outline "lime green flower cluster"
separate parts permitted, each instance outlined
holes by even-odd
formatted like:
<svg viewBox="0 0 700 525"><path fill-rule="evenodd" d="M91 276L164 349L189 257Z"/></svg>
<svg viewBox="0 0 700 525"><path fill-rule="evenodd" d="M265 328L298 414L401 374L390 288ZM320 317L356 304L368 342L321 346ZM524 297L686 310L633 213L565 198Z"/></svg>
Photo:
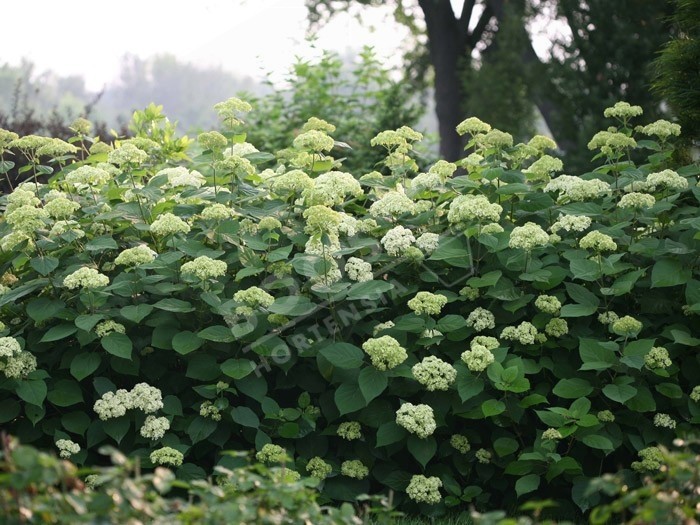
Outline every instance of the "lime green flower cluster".
<svg viewBox="0 0 700 525"><path fill-rule="evenodd" d="M553 318L546 324L545 329L546 334L552 337L561 337L564 335L568 334L569 330L568 324L565 319L557 318Z"/></svg>
<svg viewBox="0 0 700 525"><path fill-rule="evenodd" d="M476 117L470 117L459 123L456 129L458 134L461 135L469 134L473 136L478 134L490 132L491 128L489 124L482 121Z"/></svg>
<svg viewBox="0 0 700 525"><path fill-rule="evenodd" d="M656 413L653 420L654 426L664 428L675 429L677 425L676 421L668 414L664 413Z"/></svg>
<svg viewBox="0 0 700 525"><path fill-rule="evenodd" d="M660 469L664 462L663 454L658 447L648 447L639 451L638 455L642 460L631 463L631 469L638 471L655 471Z"/></svg>
<svg viewBox="0 0 700 525"><path fill-rule="evenodd" d="M460 195L453 199L450 205L447 218L449 223L459 225L467 224L475 222L498 222L503 209L500 205L490 202L486 196L482 195Z"/></svg>
<svg viewBox="0 0 700 525"><path fill-rule="evenodd" d="M214 421L219 421L223 418L218 407L209 400L203 402L200 406L199 414L203 417L211 419ZM228 386L225 387L228 388Z"/></svg>
<svg viewBox="0 0 700 525"><path fill-rule="evenodd" d="M233 297L234 301L244 304L246 306L238 307L236 309L236 313L242 315L252 315L254 310L261 308L266 309L274 303L274 297L259 287L254 286L247 289L236 292Z"/></svg>
<svg viewBox="0 0 700 525"><path fill-rule="evenodd" d="M601 131L596 133L587 145L589 150L594 150L599 149L605 155L611 157L619 154L628 149L636 147L637 144L635 139L623 133L615 131Z"/></svg>
<svg viewBox="0 0 700 525"><path fill-rule="evenodd" d="M110 181L111 177L110 173L106 170L95 166L82 166L67 174L64 179L64 183L74 187L78 192L92 188L104 187Z"/></svg>
<svg viewBox="0 0 700 525"><path fill-rule="evenodd" d="M402 363L407 359L408 355L406 351L395 338L387 335L377 338L371 338L363 343L362 348L370 357L373 366L379 370L384 371L394 368Z"/></svg>
<svg viewBox="0 0 700 525"><path fill-rule="evenodd" d="M339 425L336 433L340 437L349 441L362 439L361 427L360 423L356 421L351 421L349 422L344 422Z"/></svg>
<svg viewBox="0 0 700 525"><path fill-rule="evenodd" d="M225 101L215 104L214 108L218 115L230 128L234 128L243 124L243 121L238 118L238 114L243 113L247 113L252 110L252 106L247 102L235 97L231 97Z"/></svg>
<svg viewBox="0 0 700 525"><path fill-rule="evenodd" d="M14 337L0 337L0 371L8 378L13 379L17 379L25 377L36 369L37 364L35 356L28 351L23 351L19 342Z"/></svg>
<svg viewBox="0 0 700 525"><path fill-rule="evenodd" d="M625 316L612 322L612 328L613 332L619 335L624 336L632 336L638 334L641 330L643 326L641 322L630 316Z"/></svg>
<svg viewBox="0 0 700 525"><path fill-rule="evenodd" d="M430 315L439 315L442 309L447 304L448 298L441 294L434 294L430 292L419 291L414 298L408 301L407 305L415 314L419 315L423 314Z"/></svg>
<svg viewBox="0 0 700 525"><path fill-rule="evenodd" d="M489 365L495 361L495 357L489 348L479 344L475 344L473 340L471 344L471 349L466 351L461 354L461 360L466 364L468 369L473 372L481 372L486 369Z"/></svg>
<svg viewBox="0 0 700 525"><path fill-rule="evenodd" d="M203 281L209 279L211 279L225 275L227 268L227 264L223 261L215 260L207 256L200 256L191 261L190 261L182 265L181 269L182 275L193 275Z"/></svg>
<svg viewBox="0 0 700 525"><path fill-rule="evenodd" d="M124 250L118 255L114 261L115 265L132 266L137 266L149 263L153 261L158 254L146 245L139 245L125 250Z"/></svg>
<svg viewBox="0 0 700 525"><path fill-rule="evenodd" d="M316 130L321 131L328 133L332 133L336 131L336 126L316 117L310 117L307 121L302 127L302 131Z"/></svg>
<svg viewBox="0 0 700 525"><path fill-rule="evenodd" d="M320 205L315 205L308 208L303 212L303 216L306 221L304 231L311 235L316 235L324 233L337 237L338 232L338 228L342 221L342 215L326 206Z"/></svg>
<svg viewBox="0 0 700 525"><path fill-rule="evenodd" d="M167 176L167 182L166 187L176 188L189 186L196 188L200 188L206 181L202 174L195 170L189 170L185 167L179 166L177 167L171 167L163 169L157 172L155 176Z"/></svg>
<svg viewBox="0 0 700 525"><path fill-rule="evenodd" d="M381 240L381 243L389 255L394 256L398 256L406 254L416 240L412 232L408 229L402 226L396 226L387 232Z"/></svg>
<svg viewBox="0 0 700 525"><path fill-rule="evenodd" d="M172 235L179 233L189 233L190 229L191 229L189 225L179 217L169 212L159 215L158 217L150 226L150 231L155 235L163 237L163 236Z"/></svg>
<svg viewBox="0 0 700 525"><path fill-rule="evenodd" d="M247 159L238 155L231 155L230 150L226 150L225 159L216 161L214 164L215 169L227 173L234 173L240 176L249 176L255 174L256 170L254 165Z"/></svg>
<svg viewBox="0 0 700 525"><path fill-rule="evenodd" d="M655 196L637 192L631 192L623 195L617 205L619 208L633 208L638 210L652 207L656 202Z"/></svg>
<svg viewBox="0 0 700 525"><path fill-rule="evenodd" d="M69 458L73 455L79 453L81 449L80 445L68 439L60 439L56 441L56 447L58 448L60 457L65 459Z"/></svg>
<svg viewBox="0 0 700 525"><path fill-rule="evenodd" d="M359 182L350 174L338 171L330 171L320 175L313 180L313 185L303 190L302 196L307 205L319 205L328 206L343 205L348 197L361 198L364 194Z"/></svg>
<svg viewBox="0 0 700 525"><path fill-rule="evenodd" d="M663 347L652 347L650 351L644 356L644 362L646 367L650 369L665 369L672 365L672 363L667 349Z"/></svg>
<svg viewBox="0 0 700 525"><path fill-rule="evenodd" d="M59 197L54 199L53 199L45 204L44 209L50 216L56 219L64 219L70 217L76 210L80 209L80 204L78 203L63 197Z"/></svg>
<svg viewBox="0 0 700 525"><path fill-rule="evenodd" d="M614 311L610 311L599 314L598 321L606 325L610 325L617 321L619 317Z"/></svg>
<svg viewBox="0 0 700 525"><path fill-rule="evenodd" d="M428 477L421 475L413 475L406 489L407 495L413 500L419 503L436 504L440 502L442 498L439 490L443 485L442 481L439 478L434 476Z"/></svg>
<svg viewBox="0 0 700 525"><path fill-rule="evenodd" d="M591 250L599 253L606 251L613 251L617 250L617 245L612 238L608 235L596 230L595 230L588 233L580 239L579 245L582 249Z"/></svg>
<svg viewBox="0 0 700 525"><path fill-rule="evenodd" d="M290 459L285 449L278 445L267 443L256 454L256 459L261 462L268 464L277 463L285 463L291 460Z"/></svg>
<svg viewBox="0 0 700 525"><path fill-rule="evenodd" d="M153 464L162 465L167 465L175 467L182 465L184 458L183 454L174 448L168 447L163 447L154 451L150 455L150 460Z"/></svg>
<svg viewBox="0 0 700 525"><path fill-rule="evenodd" d="M36 150L36 156L59 157L76 154L79 148L58 138L52 138Z"/></svg>
<svg viewBox="0 0 700 525"><path fill-rule="evenodd" d="M217 203L213 203L215 204L210 204L205 207L200 214L200 216L203 220L207 220L218 221L225 220L236 216L236 212L231 208L223 204Z"/></svg>
<svg viewBox="0 0 700 525"><path fill-rule="evenodd" d="M463 435L459 434L455 434L450 437L450 445L455 449L461 453L465 454L470 451L471 447L467 437Z"/></svg>
<svg viewBox="0 0 700 525"><path fill-rule="evenodd" d="M5 218L6 222L12 226L14 231L23 233L27 235L33 235L35 230L42 229L45 225L45 221L49 216L48 212L43 208L39 208L29 205L22 205L6 215Z"/></svg>
<svg viewBox="0 0 700 525"><path fill-rule="evenodd" d="M103 287L109 285L109 279L106 275L102 274L95 269L94 268L82 267L64 278L63 284L66 288L71 289L81 288L86 289L90 289Z"/></svg>
<svg viewBox="0 0 700 525"><path fill-rule="evenodd" d="M602 422L613 422L615 421L615 417L613 413L608 410L598 411L597 416L598 420Z"/></svg>
<svg viewBox="0 0 700 525"><path fill-rule="evenodd" d="M490 462L492 458L492 453L489 451L483 448L481 448L475 452L475 456L477 460L479 463L486 464L490 463Z"/></svg>
<svg viewBox="0 0 700 525"><path fill-rule="evenodd" d="M513 146L513 139L512 135L497 129L492 129L485 134L476 135L475 140L476 144L482 148L487 149L497 148L498 149L509 148Z"/></svg>
<svg viewBox="0 0 700 525"><path fill-rule="evenodd" d="M660 119L655 122L642 127L638 130L642 133L648 136L657 136L662 140L666 140L671 136L679 136L681 132L681 126L666 120Z"/></svg>
<svg viewBox="0 0 700 525"><path fill-rule="evenodd" d="M38 207L41 202L36 196L34 192L27 189L20 189L16 189L6 197L7 201L7 207L6 205L5 215L9 214L13 211L23 206L28 206L34 208Z"/></svg>
<svg viewBox="0 0 700 525"><path fill-rule="evenodd" d="M419 236L416 240L416 246L424 252L429 254L433 252L438 247L439 243L439 236L438 234L426 232Z"/></svg>
<svg viewBox="0 0 700 525"><path fill-rule="evenodd" d="M380 199L376 201L370 206L369 213L374 217L390 217L395 218L406 214L413 215L417 213L416 203L402 191L390 191L384 194Z"/></svg>
<svg viewBox="0 0 700 525"><path fill-rule="evenodd" d="M459 290L459 295L466 297L468 300L473 301L478 298L480 294L479 289L470 286L466 286Z"/></svg>
<svg viewBox="0 0 700 525"><path fill-rule="evenodd" d="M529 179L537 180L546 179L551 176L555 172L563 171L563 164L561 160L550 156L551 155L544 155L531 164L527 169L523 170L523 173L530 175Z"/></svg>
<svg viewBox="0 0 700 525"><path fill-rule="evenodd" d="M549 192L559 192L558 202L562 202L567 200L573 202L579 202L594 199L610 192L611 188L609 184L598 179L585 180L575 176L561 175L553 179L545 186L544 191Z"/></svg>
<svg viewBox="0 0 700 525"><path fill-rule="evenodd" d="M107 158L108 162L118 166L129 165L138 166L144 163L148 158L148 154L131 143L127 143L114 150L110 151Z"/></svg>
<svg viewBox="0 0 700 525"><path fill-rule="evenodd" d="M558 298L554 296L546 295L539 295L535 301L535 307L541 311L553 315L558 315L562 305Z"/></svg>
<svg viewBox="0 0 700 525"><path fill-rule="evenodd" d="M100 399L96 401L93 408L101 420L107 420L125 415L127 410L134 409L138 409L147 414L155 412L163 407L162 394L160 390L145 383L139 383L133 387L131 391L123 389L119 389L115 392L107 392L102 395Z"/></svg>
<svg viewBox="0 0 700 525"><path fill-rule="evenodd" d="M553 428L549 428L543 432L542 435L542 440L547 441L554 441L562 439L563 437L559 430Z"/></svg>
<svg viewBox="0 0 700 525"><path fill-rule="evenodd" d="M425 438L433 434L437 427L434 417L433 409L429 405L423 404L414 405L411 403L403 403L396 413L396 423L411 433L416 435L420 438Z"/></svg>
<svg viewBox="0 0 700 525"><path fill-rule="evenodd" d="M304 191L313 187L314 182L303 170L295 169L271 178L269 181L270 188L274 193L279 195L293 193L299 193Z"/></svg>
<svg viewBox="0 0 700 525"><path fill-rule="evenodd" d="M635 105L631 105L627 102L619 101L612 106L605 109L603 114L607 118L616 118L622 120L626 120L630 118L642 115L643 113L641 106Z"/></svg>
<svg viewBox="0 0 700 525"><path fill-rule="evenodd" d="M335 143L332 137L331 137L322 131L314 129L310 129L299 134L293 141L293 146L298 149L315 153L328 152L334 147Z"/></svg>
<svg viewBox="0 0 700 525"><path fill-rule="evenodd" d="M306 466L306 470L311 476L323 481L325 479L332 473L332 466L317 455L309 460Z"/></svg>
<svg viewBox="0 0 700 525"><path fill-rule="evenodd" d="M280 229L282 226L281 222L277 219L273 217L266 216L259 221L258 226L259 230L266 231L271 231L276 229Z"/></svg>
<svg viewBox="0 0 700 525"><path fill-rule="evenodd" d="M652 173L646 176L646 189L651 192L656 191L660 188L667 189L673 191L682 191L688 188L688 180L674 171L669 169L666 169L660 172Z"/></svg>
<svg viewBox="0 0 700 525"><path fill-rule="evenodd" d="M564 230L568 232L573 231L581 232L589 228L592 222L591 218L586 216L561 214L557 220L550 228L550 232L556 233L561 230Z"/></svg>
<svg viewBox="0 0 700 525"><path fill-rule="evenodd" d="M532 222L527 222L525 225L514 228L510 234L509 243L509 248L522 249L529 252L538 247L544 246L549 243L549 235L538 225Z"/></svg>
<svg viewBox="0 0 700 525"><path fill-rule="evenodd" d="M700 402L700 385L694 387L689 396L692 401L696 402Z"/></svg>
<svg viewBox="0 0 700 525"><path fill-rule="evenodd" d="M161 147L158 143L151 139L144 137L134 137L119 141L120 147L127 144L133 145L149 154L152 154L159 151Z"/></svg>
<svg viewBox="0 0 700 525"><path fill-rule="evenodd" d="M347 260L344 268L347 275L350 280L360 282L369 281L373 279L373 273L371 264L359 258L352 257Z"/></svg>
<svg viewBox="0 0 700 525"><path fill-rule="evenodd" d="M170 429L170 421L165 417L156 417L152 415L146 416L146 418L140 430L140 435L145 438L153 440L161 439L165 434L166 431Z"/></svg>
<svg viewBox="0 0 700 525"><path fill-rule="evenodd" d="M539 151L539 152L543 152L548 149L552 149L553 150L558 148L556 142L551 138L546 136L540 135L535 135L529 140L527 145Z"/></svg>
<svg viewBox="0 0 700 525"><path fill-rule="evenodd" d="M447 390L452 383L456 380L457 372L453 366L435 356L428 356L412 367L412 373L414 378L429 391L442 390Z"/></svg>
<svg viewBox="0 0 700 525"><path fill-rule="evenodd" d="M111 333L116 333L125 334L126 332L125 326L112 320L107 320L101 322L96 325L95 329L95 333L100 339Z"/></svg>
<svg viewBox="0 0 700 525"><path fill-rule="evenodd" d="M203 150L207 150L218 151L222 150L228 145L228 141L224 135L216 131L209 131L198 134L197 139Z"/></svg>
<svg viewBox="0 0 700 525"><path fill-rule="evenodd" d="M537 328L529 322L523 321L516 327L512 326L508 326L503 329L500 335L501 338L513 341L517 341L524 345L534 344L535 343L538 332Z"/></svg>
<svg viewBox="0 0 700 525"><path fill-rule="evenodd" d="M369 469L359 460L350 460L344 461L341 465L341 474L345 476L357 479L362 479L366 478L369 474Z"/></svg>
<svg viewBox="0 0 700 525"><path fill-rule="evenodd" d="M376 335L384 330L390 329L394 327L395 325L396 324L392 321L386 321L388 322L380 323L378 324L373 327L373 336L377 336Z"/></svg>
<svg viewBox="0 0 700 525"><path fill-rule="evenodd" d="M488 310L481 307L476 307L469 315L466 320L467 327L473 327L478 332L488 329L492 329L495 328L495 316Z"/></svg>

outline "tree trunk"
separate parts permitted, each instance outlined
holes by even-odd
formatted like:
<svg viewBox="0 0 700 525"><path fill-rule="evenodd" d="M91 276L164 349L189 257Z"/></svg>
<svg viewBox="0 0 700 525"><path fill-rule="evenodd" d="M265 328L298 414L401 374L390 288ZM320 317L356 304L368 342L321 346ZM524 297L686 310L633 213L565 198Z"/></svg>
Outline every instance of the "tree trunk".
<svg viewBox="0 0 700 525"><path fill-rule="evenodd" d="M463 119L461 104L462 100L462 88L459 70L460 59L465 53L463 40L460 36L460 30L449 0L418 0L424 15L427 31L429 52L435 75L435 100L440 140L440 156L448 161L454 161L463 157L463 143L455 128Z"/></svg>

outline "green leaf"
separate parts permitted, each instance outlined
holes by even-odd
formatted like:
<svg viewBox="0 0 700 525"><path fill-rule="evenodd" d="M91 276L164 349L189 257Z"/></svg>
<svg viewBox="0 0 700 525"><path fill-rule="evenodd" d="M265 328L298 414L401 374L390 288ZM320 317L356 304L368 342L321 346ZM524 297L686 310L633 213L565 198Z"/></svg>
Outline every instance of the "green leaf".
<svg viewBox="0 0 700 525"><path fill-rule="evenodd" d="M570 270L575 278L585 281L595 281L600 275L600 268L598 263L584 258L579 259L570 260Z"/></svg>
<svg viewBox="0 0 700 525"><path fill-rule="evenodd" d="M85 249L89 251L98 252L109 250L115 250L119 248L116 242L112 237L104 236L95 238L90 241L85 245Z"/></svg>
<svg viewBox="0 0 700 525"><path fill-rule="evenodd" d="M484 402L481 406L482 412L485 417L489 417L498 415L504 412L506 408L504 403L501 401L493 399L489 399Z"/></svg>
<svg viewBox="0 0 700 525"><path fill-rule="evenodd" d="M201 347L204 342L204 340L197 335L190 331L183 331L176 334L173 338L172 343L173 349L180 354L185 355L194 351Z"/></svg>
<svg viewBox="0 0 700 525"><path fill-rule="evenodd" d="M176 313L188 313L193 311L196 309L188 302L173 298L167 298L159 301L152 306L155 308Z"/></svg>
<svg viewBox="0 0 700 525"><path fill-rule="evenodd" d="M245 406L240 406L233 409L231 413L234 421L235 422L243 426L251 428L258 428L260 424L260 421L257 415L249 408Z"/></svg>
<svg viewBox="0 0 700 525"><path fill-rule="evenodd" d="M606 397L616 402L623 403L633 398L637 393L637 389L631 386L623 384L610 384L605 386L602 390Z"/></svg>
<svg viewBox="0 0 700 525"><path fill-rule="evenodd" d="M42 406L47 394L47 387L43 379L28 379L20 382L16 390L16 394L23 400L31 405Z"/></svg>
<svg viewBox="0 0 700 525"><path fill-rule="evenodd" d="M438 320L437 325L438 330L444 333L452 332L456 330L460 329L466 326L466 322L465 318L459 315L450 314L445 316Z"/></svg>
<svg viewBox="0 0 700 525"><path fill-rule="evenodd" d="M568 294L572 300L581 305L585 305L598 307L600 303L598 296L583 286L573 283L568 282L564 283Z"/></svg>
<svg viewBox="0 0 700 525"><path fill-rule="evenodd" d="M489 287L495 285L499 281L503 274L501 270L495 270L487 273L480 277L474 277L470 278L467 282L468 285L474 288L478 288Z"/></svg>
<svg viewBox="0 0 700 525"><path fill-rule="evenodd" d="M575 399L589 395L593 390L593 388L589 382L583 379L577 378L572 378L568 379L561 379L554 387L552 391L556 395L562 398L569 399Z"/></svg>
<svg viewBox="0 0 700 525"><path fill-rule="evenodd" d="M308 297L298 295L286 296L276 298L274 303L268 308L269 312L290 316L303 316L311 313L318 307L307 298Z"/></svg>
<svg viewBox="0 0 700 525"><path fill-rule="evenodd" d="M76 411L63 415L61 418L61 424L64 429L68 431L82 436L88 428L91 422L91 418L84 411Z"/></svg>
<svg viewBox="0 0 700 525"><path fill-rule="evenodd" d="M407 434L406 430L398 425L395 421L391 421L384 423L378 428L376 436L376 446L379 447L389 445L401 441Z"/></svg>
<svg viewBox="0 0 700 525"><path fill-rule="evenodd" d="M222 372L226 375L235 379L241 379L254 371L256 367L253 361L246 359L236 359L232 358L223 362L220 366Z"/></svg>
<svg viewBox="0 0 700 525"><path fill-rule="evenodd" d="M666 382L655 386L655 388L658 392L667 397L674 399L679 399L683 397L683 391L679 385L675 383L670 383Z"/></svg>
<svg viewBox="0 0 700 525"><path fill-rule="evenodd" d="M386 292L394 288L393 284L389 282L381 280L370 280L353 284L350 288L347 295L347 300L378 300Z"/></svg>
<svg viewBox="0 0 700 525"><path fill-rule="evenodd" d="M372 367L367 367L362 369L359 375L358 380L360 390L367 404L380 395L386 388L388 384L388 379L386 374Z"/></svg>
<svg viewBox="0 0 700 525"><path fill-rule="evenodd" d="M57 341L63 339L72 335L76 332L78 328L73 324L63 323L65 324L58 325L51 328L46 332L39 342L50 342Z"/></svg>
<svg viewBox="0 0 700 525"><path fill-rule="evenodd" d="M200 416L196 416L192 421L188 427L187 432L193 444L195 444L208 438L217 428L217 422L211 419Z"/></svg>
<svg viewBox="0 0 700 525"><path fill-rule="evenodd" d="M364 353L360 348L348 343L333 343L321 349L319 353L321 355L336 367L344 369L357 369L362 365L364 357Z"/></svg>
<svg viewBox="0 0 700 525"><path fill-rule="evenodd" d="M612 451L614 448L613 444L611 440L603 436L592 434L580 438L580 441L586 445L591 448L608 451Z"/></svg>
<svg viewBox="0 0 700 525"><path fill-rule="evenodd" d="M65 379L57 381L53 386L52 390L48 392L48 400L53 404L60 407L65 407L74 405L83 401L82 391L78 383L72 380Z"/></svg>
<svg viewBox="0 0 700 525"><path fill-rule="evenodd" d="M427 464L434 456L437 451L437 441L431 436L424 439L418 438L416 435L410 434L407 440L407 449L424 469Z"/></svg>
<svg viewBox="0 0 700 525"><path fill-rule="evenodd" d="M84 314L77 317L74 322L78 328L87 332L91 332L97 323L103 319L104 319L104 316L100 314Z"/></svg>
<svg viewBox="0 0 700 525"><path fill-rule="evenodd" d="M149 315L153 311L154 307L148 304L141 304L137 305L132 305L121 308L120 312L121 316L130 321L135 323L139 323Z"/></svg>
<svg viewBox="0 0 700 525"><path fill-rule="evenodd" d="M358 385L350 383L344 383L339 386L334 395L335 404L341 416L364 408L367 404Z"/></svg>
<svg viewBox="0 0 700 525"><path fill-rule="evenodd" d="M70 366L70 374L79 381L87 377L97 370L101 363L101 356L97 353L93 352L91 353L81 353L76 355L72 360Z"/></svg>
<svg viewBox="0 0 700 525"><path fill-rule="evenodd" d="M127 335L115 332L111 332L104 337L100 341L103 348L109 353L121 358L130 360L133 347L132 341L130 339Z"/></svg>
<svg viewBox="0 0 700 525"><path fill-rule="evenodd" d="M127 433L130 427L130 419L126 416L119 417L102 422L102 429L106 434L114 439L117 443L121 443L122 440Z"/></svg>
<svg viewBox="0 0 700 525"><path fill-rule="evenodd" d="M163 398L163 408L162 410L165 415L182 416L183 414L181 401L177 397L172 395L168 395Z"/></svg>
<svg viewBox="0 0 700 525"><path fill-rule="evenodd" d="M609 341L603 342L584 338L580 338L579 352L583 364L579 370L603 370L614 366L617 362L617 357L615 353L618 347L616 343Z"/></svg>
<svg viewBox="0 0 700 525"><path fill-rule="evenodd" d="M493 449L500 457L504 457L514 453L519 449L519 444L515 439L506 437L502 437L495 440L493 444Z"/></svg>
<svg viewBox="0 0 700 525"><path fill-rule="evenodd" d="M235 340L235 338L230 328L220 325L214 325L206 328L197 333L197 336L202 339L217 342L231 342Z"/></svg>
<svg viewBox="0 0 700 525"><path fill-rule="evenodd" d="M474 376L464 367L458 366L457 389L461 401L464 402L476 396L484 390L484 381L481 377Z"/></svg>
<svg viewBox="0 0 700 525"><path fill-rule="evenodd" d="M540 476L536 474L528 474L521 477L516 481L515 486L517 497L519 497L525 494L535 491L539 487L540 483Z"/></svg>
<svg viewBox="0 0 700 525"><path fill-rule="evenodd" d="M44 257L39 256L34 258L30 260L30 264L34 270L43 276L47 276L56 269L59 265L59 261L57 258L48 256Z"/></svg>
<svg viewBox="0 0 700 525"><path fill-rule="evenodd" d="M566 304L562 306L560 315L562 318L581 317L586 317L591 315L597 311L597 307L594 305L570 304Z"/></svg>
<svg viewBox="0 0 700 525"><path fill-rule="evenodd" d="M66 307L64 301L50 299L45 297L30 299L26 306L26 314L39 324L56 316L56 314Z"/></svg>
<svg viewBox="0 0 700 525"><path fill-rule="evenodd" d="M669 287L684 284L691 279L691 270L683 267L679 260L666 258L657 261L652 268L651 277L651 288Z"/></svg>

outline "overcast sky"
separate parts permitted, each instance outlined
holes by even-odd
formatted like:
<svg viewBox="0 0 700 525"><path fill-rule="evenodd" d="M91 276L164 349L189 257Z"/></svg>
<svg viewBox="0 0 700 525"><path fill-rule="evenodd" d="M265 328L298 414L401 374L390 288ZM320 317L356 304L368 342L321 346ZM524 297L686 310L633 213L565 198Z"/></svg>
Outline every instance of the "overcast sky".
<svg viewBox="0 0 700 525"><path fill-rule="evenodd" d="M19 64L22 56L34 62L39 72L50 69L62 75L79 74L85 76L89 89L98 89L117 77L121 59L127 52L144 58L161 53L171 53L181 60L204 65L215 66L256 77L261 77L263 71L285 72L296 56L308 57L314 54L305 40L306 10L303 0L122 0L116 2L93 0L22 0L3 2L2 16L5 21L0 36L0 63ZM401 54L396 52L407 32L394 22L389 9L365 9L364 26L351 16L338 17L320 32L317 48L341 51L372 45L380 55L397 64ZM368 30L367 25L375 25L376 31Z"/></svg>

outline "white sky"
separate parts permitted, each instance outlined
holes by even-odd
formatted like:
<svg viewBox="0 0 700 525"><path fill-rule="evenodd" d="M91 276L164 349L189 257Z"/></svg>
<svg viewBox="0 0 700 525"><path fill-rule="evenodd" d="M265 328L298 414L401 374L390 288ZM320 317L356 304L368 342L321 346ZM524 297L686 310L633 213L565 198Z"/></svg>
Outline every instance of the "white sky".
<svg viewBox="0 0 700 525"><path fill-rule="evenodd" d="M51 69L61 75L79 74L85 77L88 88L95 90L117 78L122 57L128 53L144 58L160 53L171 53L180 60L203 65L214 66L259 78L268 70L283 74L294 61L295 56L310 57L315 53L304 39L307 26L304 0L122 0L115 2L92 0L28 0L6 1L2 5L2 17L6 22L0 32L0 63L19 64L23 56L36 64L38 73ZM390 63L398 64L401 56L397 51L407 31L394 22L389 9L364 9L365 28L351 16L337 17L320 32L316 48L343 51L370 45ZM375 32L368 29L367 24L376 26Z"/></svg>

